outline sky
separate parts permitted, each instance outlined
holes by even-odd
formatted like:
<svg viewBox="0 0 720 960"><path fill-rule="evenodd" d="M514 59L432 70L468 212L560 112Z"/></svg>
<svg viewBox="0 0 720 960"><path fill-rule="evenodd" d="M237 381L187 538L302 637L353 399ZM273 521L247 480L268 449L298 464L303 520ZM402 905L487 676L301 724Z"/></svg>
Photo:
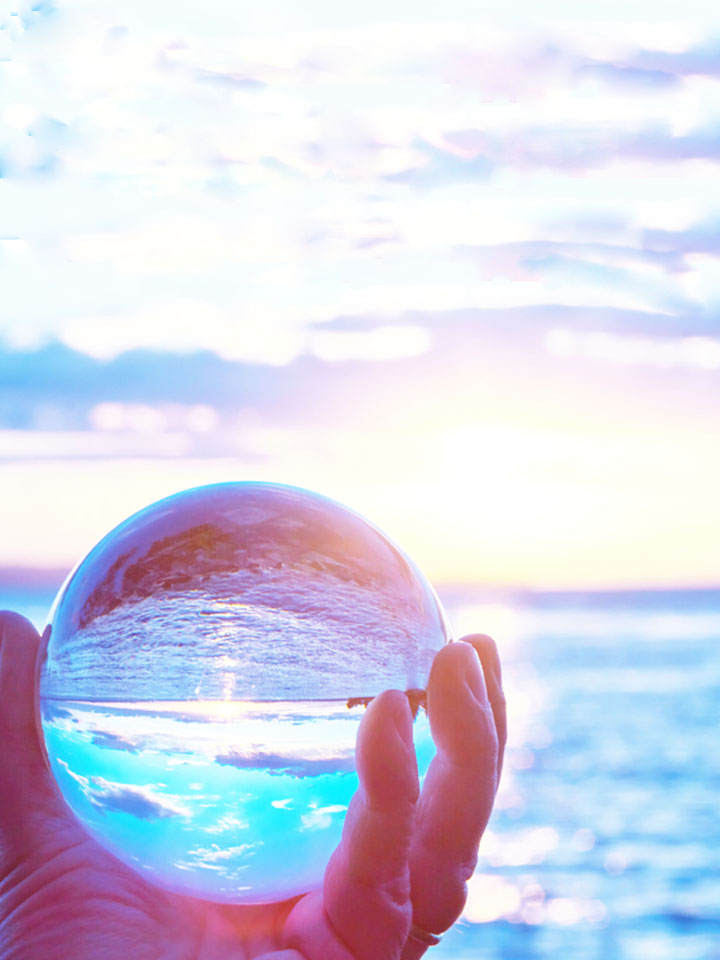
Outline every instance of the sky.
<svg viewBox="0 0 720 960"><path fill-rule="evenodd" d="M224 480L271 480L312 488L364 514L402 545L433 581L544 588L716 585L719 577L720 401L720 14L710 2L642 2L504 4L385 1L357 4L209 1L203 5L77 0L10 2L0 17L0 566L68 569L110 528L144 505L185 487Z"/></svg>

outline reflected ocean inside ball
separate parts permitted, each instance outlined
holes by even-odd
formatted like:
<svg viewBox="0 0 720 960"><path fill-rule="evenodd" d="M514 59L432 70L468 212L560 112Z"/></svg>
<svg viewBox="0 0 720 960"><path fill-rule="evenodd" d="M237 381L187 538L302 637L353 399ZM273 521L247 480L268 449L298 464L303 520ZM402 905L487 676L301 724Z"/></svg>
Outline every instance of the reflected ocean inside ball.
<svg viewBox="0 0 720 960"><path fill-rule="evenodd" d="M421 777L434 754L423 697L433 656L448 639L443 612L430 585L408 557L366 520L334 502L304 490L272 484L230 483L188 490L147 507L109 533L74 571L59 594L51 614L51 632L40 676L40 716L49 762L62 795L81 822L113 854L165 887L213 900L266 903L318 887L328 859L340 838L344 816L357 784L354 759L355 736L366 702L387 688L406 690L415 717L415 743Z"/></svg>

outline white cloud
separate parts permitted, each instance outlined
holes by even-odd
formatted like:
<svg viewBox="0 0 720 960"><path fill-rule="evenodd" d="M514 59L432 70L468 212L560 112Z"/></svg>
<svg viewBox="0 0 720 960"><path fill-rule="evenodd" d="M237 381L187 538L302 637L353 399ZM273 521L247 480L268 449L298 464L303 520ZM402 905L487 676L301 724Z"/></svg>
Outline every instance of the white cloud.
<svg viewBox="0 0 720 960"><path fill-rule="evenodd" d="M718 255L700 254L689 254L686 259L690 269L682 278L683 285L687 293L701 303L709 308L715 308L720 300L720 271L718 267Z"/></svg>
<svg viewBox="0 0 720 960"><path fill-rule="evenodd" d="M203 832L212 835L222 833L228 831L232 831L245 830L249 828L249 822L239 818L233 814L228 814L219 818L216 823L203 828Z"/></svg>
<svg viewBox="0 0 720 960"><path fill-rule="evenodd" d="M218 305L199 300L185 299L155 303L133 314L76 318L63 323L59 336L68 346L101 359L111 358L127 350L139 348L187 352L204 349L213 350L221 356L229 359L282 365L289 362L301 352L305 341L302 331L282 309L270 310L263 304Z"/></svg>
<svg viewBox="0 0 720 960"><path fill-rule="evenodd" d="M225 847L221 847L216 844L212 844L208 847L196 847L188 851L187 856L189 862L194 862L194 866L208 867L215 864L222 863L244 856L262 845L261 841Z"/></svg>
<svg viewBox="0 0 720 960"><path fill-rule="evenodd" d="M555 327L547 333L545 342L548 353L558 358L569 359L581 358L623 366L648 366L660 369L685 368L707 370L720 370L720 339L709 337L667 337L633 336L601 331L581 332Z"/></svg>
<svg viewBox="0 0 720 960"><path fill-rule="evenodd" d="M429 351L432 341L429 331L415 326L387 326L365 331L320 331L310 336L310 351L322 359L330 361L355 360L380 361L404 357L418 356Z"/></svg>
<svg viewBox="0 0 720 960"><path fill-rule="evenodd" d="M524 135L540 130L562 159L599 132L601 142L651 126L686 134L712 123L720 112L720 83L695 76L659 94L646 87L619 90L595 80L572 82L573 65L587 55L621 61L642 47L681 51L703 36L695 19L656 10L648 22L614 3L591 16L557 2L530 17L527 5L512 6L490 22L471 3L455 0L439 14L429 5L371 3L350 11L317 1L300 13L285 3L271 11L248 10L239 24L233 5L218 2L203 12L129 1L119 17L110 3L63 0L49 28L27 33L13 63L0 65L10 91L5 116L13 125L10 158L15 176L3 181L5 227L26 240L26 251L5 277L4 333L13 345L29 346L58 332L65 343L102 358L135 347L217 350L222 356L282 364L309 350L323 356L376 356L420 351L422 334L369 333L364 340L310 334L310 325L349 312L391 314L408 310L540 304L641 307L672 303L696 282L676 276L654 289L608 289L608 283L553 276L539 263L533 269L542 282L483 283L455 258L456 247L591 236L597 219L616 219L615 240L639 248L638 232L648 228L682 230L713 211L715 164L700 160L657 164L653 154L643 163L617 158L579 177L560 169L515 168ZM452 132L474 128L508 146L486 181L461 166L476 150L451 139ZM538 81L538 61L550 40L559 51ZM388 177L409 169L428 177L413 185ZM512 92L492 85L500 71L501 64ZM22 131L30 124L40 124L31 138Z"/></svg>
<svg viewBox="0 0 720 960"><path fill-rule="evenodd" d="M4 110L2 116L6 123L15 128L24 132L26 131L36 118L37 114L36 110L30 105L20 102L14 102L7 105Z"/></svg>
<svg viewBox="0 0 720 960"><path fill-rule="evenodd" d="M144 422L142 431L119 434L88 431L44 430L0 430L0 448L5 459L22 460L46 460L56 458L91 458L151 456L176 458L190 453L190 445L187 438L180 432L160 432L146 429L148 424Z"/></svg>
<svg viewBox="0 0 720 960"><path fill-rule="evenodd" d="M328 805L321 807L314 806L308 813L301 815L301 830L310 831L327 829L332 823L333 816L341 813L345 813L347 806L343 805Z"/></svg>
<svg viewBox="0 0 720 960"><path fill-rule="evenodd" d="M242 224L233 224L227 220L219 222L209 217L177 216L144 223L128 230L109 233L69 235L63 243L69 259L74 261L108 263L123 274L140 275L205 273L233 263L282 262L293 255L294 246L285 228L261 216L243 219Z"/></svg>

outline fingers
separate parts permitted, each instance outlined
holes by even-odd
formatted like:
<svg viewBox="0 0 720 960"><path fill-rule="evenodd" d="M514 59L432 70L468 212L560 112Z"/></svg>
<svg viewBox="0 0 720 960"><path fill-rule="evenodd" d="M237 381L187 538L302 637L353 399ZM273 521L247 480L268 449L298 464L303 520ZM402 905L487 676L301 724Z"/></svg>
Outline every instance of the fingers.
<svg viewBox="0 0 720 960"><path fill-rule="evenodd" d="M27 619L16 613L8 611L0 611L0 722L4 732L12 731L17 734L22 729L24 736L31 736L35 730L34 695L35 669L41 638L34 626Z"/></svg>
<svg viewBox="0 0 720 960"><path fill-rule="evenodd" d="M411 913L408 856L414 824L415 808L419 791L417 769L412 737L412 717L406 696L398 691L386 691L371 702L363 719L358 736L356 756L360 785L346 816L342 839L327 868L323 892L325 913L331 929L352 960L389 960L398 956L407 935ZM309 956L332 960L337 956L345 960L345 953L332 953L327 930L316 926L313 941L291 942ZM312 898L306 898L298 906L298 913L312 909Z"/></svg>
<svg viewBox="0 0 720 960"><path fill-rule="evenodd" d="M317 960L356 960L332 924L325 909L323 891L316 891L301 898L292 910L285 925L284 938L290 947L299 949L301 956Z"/></svg>
<svg viewBox="0 0 720 960"><path fill-rule="evenodd" d="M26 823L28 816L38 812L44 816L61 808L48 771L37 728L35 684L37 663L42 639L31 623L16 613L1 611L0 616L0 755L0 821L10 833L22 823Z"/></svg>
<svg viewBox="0 0 720 960"><path fill-rule="evenodd" d="M416 830L410 857L413 910L413 922L428 932L441 933L457 920L466 900L466 882L475 866L480 838L490 815L498 781L501 752L499 728L504 741L505 724L498 663L495 671L492 641L484 637L450 644L438 653L434 662L428 687L428 711L437 753L430 766L418 806ZM420 956L422 950L413 955L410 943L404 956Z"/></svg>
<svg viewBox="0 0 720 960"><path fill-rule="evenodd" d="M507 735L506 712L506 703L502 685L502 673L500 660L495 642L492 638L484 634L472 634L461 638L462 642L470 643L474 648L480 660L498 737L498 782L501 774Z"/></svg>
<svg viewBox="0 0 720 960"><path fill-rule="evenodd" d="M35 676L38 653L41 642L40 636L32 624L21 615L4 610L0 614L0 732L4 748L0 757L0 777L7 769L8 765L12 766L14 776L17 776L18 764L38 763L43 758L37 734L35 711Z"/></svg>

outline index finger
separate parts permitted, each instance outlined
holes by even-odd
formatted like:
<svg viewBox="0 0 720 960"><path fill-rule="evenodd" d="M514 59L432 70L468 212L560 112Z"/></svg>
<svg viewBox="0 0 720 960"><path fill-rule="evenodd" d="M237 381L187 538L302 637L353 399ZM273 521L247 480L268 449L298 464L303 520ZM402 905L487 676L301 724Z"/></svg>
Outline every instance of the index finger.
<svg viewBox="0 0 720 960"><path fill-rule="evenodd" d="M396 690L388 690L373 699L367 709L358 734L356 757L360 784L347 813L341 841L326 869L322 905L317 895L310 895L299 902L288 920L288 945L302 950L307 956L333 960L388 960L396 958L406 939L411 913L408 856L413 830L416 804L419 788L412 733L412 716L406 695Z"/></svg>

